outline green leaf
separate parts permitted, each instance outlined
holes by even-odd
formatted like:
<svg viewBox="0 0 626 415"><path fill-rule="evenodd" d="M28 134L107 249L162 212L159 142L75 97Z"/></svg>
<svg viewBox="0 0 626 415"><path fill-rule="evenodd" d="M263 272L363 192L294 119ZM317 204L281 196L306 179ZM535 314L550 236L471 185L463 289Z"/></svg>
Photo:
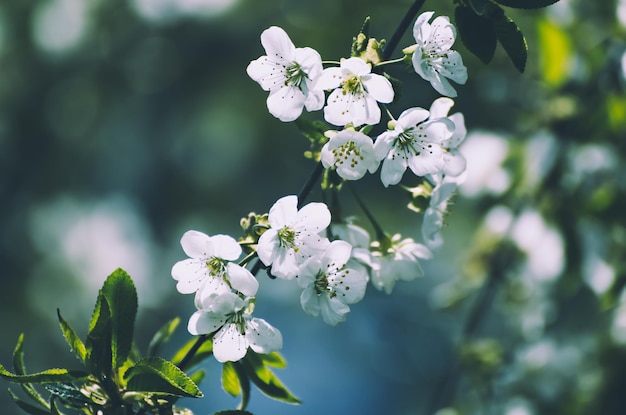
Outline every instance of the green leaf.
<svg viewBox="0 0 626 415"><path fill-rule="evenodd" d="M24 362L23 344L24 340L24 334L22 333L19 337L13 353L13 363L14 369L17 375L26 375L26 370ZM21 386L25 393L32 399L47 409L49 409L49 405L46 399L43 398L34 387L31 383L22 383Z"/></svg>
<svg viewBox="0 0 626 415"><path fill-rule="evenodd" d="M86 404L90 404L92 401L82 394L80 390L75 385L64 383L66 384L48 384L44 385L45 389L49 391L54 396L58 398L64 405L78 409L84 408Z"/></svg>
<svg viewBox="0 0 626 415"><path fill-rule="evenodd" d="M185 373L172 363L164 359L156 357L148 357L140 361L126 372L125 376L128 382L127 387L129 391L152 392L158 394L191 397L202 397L203 395L196 384Z"/></svg>
<svg viewBox="0 0 626 415"><path fill-rule="evenodd" d="M468 50L479 58L482 62L486 64L490 62L496 49L497 41L493 23L490 19L478 15L471 9L464 6L460 6L455 9L455 19L461 40Z"/></svg>
<svg viewBox="0 0 626 415"><path fill-rule="evenodd" d="M196 385L198 385L203 381L206 376L206 371L202 369L200 369L190 374L189 377Z"/></svg>
<svg viewBox="0 0 626 415"><path fill-rule="evenodd" d="M555 3L560 0L493 0L496 2L504 6L521 9L532 9L545 7Z"/></svg>
<svg viewBox="0 0 626 415"><path fill-rule="evenodd" d="M187 369L193 367L212 355L212 342L210 339L206 339L199 348L194 355L187 363L183 369ZM195 343L197 342L198 338L192 338L175 353L171 360L172 363L178 366L183 360Z"/></svg>
<svg viewBox="0 0 626 415"><path fill-rule="evenodd" d="M279 368L283 368L287 367L287 362L281 354L277 352L273 352L269 354L258 354L261 358L264 364L271 367Z"/></svg>
<svg viewBox="0 0 626 415"><path fill-rule="evenodd" d="M123 270L118 268L108 277L103 286L101 291L108 304L111 321L111 353L113 367L119 367L123 365L126 360L131 349L133 336L135 318L137 311L137 293L133 282L130 276Z"/></svg>
<svg viewBox="0 0 626 415"><path fill-rule="evenodd" d="M61 369L55 368L32 374L24 375L19 375L8 372L0 363L0 376L11 382L20 384L27 383L38 383L42 384L47 383L62 383L71 382L84 379L88 377L87 373L79 371L70 371L66 369Z"/></svg>
<svg viewBox="0 0 626 415"><path fill-rule="evenodd" d="M260 356L249 350L245 357L240 361L246 373L250 379L262 393L272 398L283 402L297 404L302 402L290 392L281 382L264 364Z"/></svg>
<svg viewBox="0 0 626 415"><path fill-rule="evenodd" d="M305 156L316 161L320 161L320 153L322 148L329 138L323 134L327 131L332 129L329 125L322 121L317 120L313 121L300 117L295 121L295 125L304 136L310 140L310 151L305 152Z"/></svg>
<svg viewBox="0 0 626 415"><path fill-rule="evenodd" d="M180 322L180 318L176 317L161 327L155 334L149 343L148 352L147 351L148 356L154 356L158 354L162 345L167 342L168 342L172 335L176 329Z"/></svg>
<svg viewBox="0 0 626 415"><path fill-rule="evenodd" d="M61 412L57 405L56 400L52 399L51 402L51 407L50 414L53 415L66 415L62 412Z"/></svg>
<svg viewBox="0 0 626 415"><path fill-rule="evenodd" d="M60 325L65 339L68 344L72 350L81 361L85 362L87 355L87 351L84 344L75 332L71 327L62 317L59 309L57 307L57 314Z"/></svg>
<svg viewBox="0 0 626 415"><path fill-rule="evenodd" d="M86 365L93 374L99 377L103 375L107 376L111 374L112 370L111 333L111 322L109 306L100 290L90 322L87 337L85 344L86 348Z"/></svg>
<svg viewBox="0 0 626 415"><path fill-rule="evenodd" d="M235 363L227 361L223 365L222 370L221 381L223 389L229 394L234 397L238 397L241 393L241 387L239 377L235 368Z"/></svg>
<svg viewBox="0 0 626 415"><path fill-rule="evenodd" d="M32 415L51 415L48 406L46 409L42 409L22 400L16 395L13 392L9 387L8 391L16 405L24 411Z"/></svg>
<svg viewBox="0 0 626 415"><path fill-rule="evenodd" d="M509 18L503 14L500 16L493 19L494 27L498 40L505 50L516 68L520 73L524 72L527 59L527 52L528 50L526 41L522 33L516 24Z"/></svg>

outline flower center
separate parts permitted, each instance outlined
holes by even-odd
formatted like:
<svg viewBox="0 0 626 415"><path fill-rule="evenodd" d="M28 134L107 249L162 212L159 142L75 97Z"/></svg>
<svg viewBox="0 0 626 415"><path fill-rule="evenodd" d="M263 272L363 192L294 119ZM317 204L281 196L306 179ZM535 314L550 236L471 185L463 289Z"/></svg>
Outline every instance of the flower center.
<svg viewBox="0 0 626 415"><path fill-rule="evenodd" d="M366 94L365 88L362 81L362 78L358 76L353 74L341 84L342 88L343 95L349 94L358 96Z"/></svg>
<svg viewBox="0 0 626 415"><path fill-rule="evenodd" d="M226 271L226 263L219 258L215 257L212 257L206 260L205 264L209 270L210 275L218 277L223 277Z"/></svg>
<svg viewBox="0 0 626 415"><path fill-rule="evenodd" d="M427 144L426 139L429 137L423 131L423 126L420 125L414 128L410 128L404 131L397 137L396 142L397 146L404 151L412 153L416 156L419 156L423 150L429 151L432 146L431 142Z"/></svg>
<svg viewBox="0 0 626 415"><path fill-rule="evenodd" d="M231 324L235 324L239 332L245 335L246 324L246 320L244 316L244 312L243 308L242 310L233 312L233 313L227 316L227 321Z"/></svg>
<svg viewBox="0 0 626 415"><path fill-rule="evenodd" d="M335 158L337 164L342 164L348 161L353 169L360 161L364 160L364 156L362 154L360 149L354 141L348 141L348 142L331 150Z"/></svg>
<svg viewBox="0 0 626 415"><path fill-rule="evenodd" d="M320 270L316 276L313 286L317 295L321 295L325 292L327 292L330 298L334 298L337 294L335 290L329 285L328 277L327 274Z"/></svg>
<svg viewBox="0 0 626 415"><path fill-rule="evenodd" d="M280 247L290 249L294 249L297 253L298 249L295 244L295 240L298 233L293 229L287 226L277 231Z"/></svg>
<svg viewBox="0 0 626 415"><path fill-rule="evenodd" d="M303 71L301 66L297 62L293 62L285 68L285 86L294 86L302 90L303 88L302 84L308 77L307 73Z"/></svg>

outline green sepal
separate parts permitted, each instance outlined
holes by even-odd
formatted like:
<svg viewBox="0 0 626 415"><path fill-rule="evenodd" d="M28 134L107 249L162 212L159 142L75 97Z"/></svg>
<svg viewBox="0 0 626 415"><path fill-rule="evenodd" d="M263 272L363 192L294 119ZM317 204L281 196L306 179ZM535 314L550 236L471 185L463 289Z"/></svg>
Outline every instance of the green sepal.
<svg viewBox="0 0 626 415"><path fill-rule="evenodd" d="M239 362L225 362L223 366L221 380L223 389L232 396L235 397L241 395L241 401L237 407L238 410L245 410L250 400L250 380L243 367Z"/></svg>
<svg viewBox="0 0 626 415"><path fill-rule="evenodd" d="M507 7L522 9L534 9L546 7L559 1L560 0L494 0L495 2Z"/></svg>
<svg viewBox="0 0 626 415"><path fill-rule="evenodd" d="M137 364L126 371L125 377L127 381L127 390L132 391L186 397L194 397L198 398L204 396L193 380L174 364L164 359L157 357L148 357L137 362Z"/></svg>
<svg viewBox="0 0 626 415"><path fill-rule="evenodd" d="M497 39L493 23L490 19L486 18L475 13L471 8L463 6L458 6L455 10L455 20L461 40L467 49L479 58L482 62L486 64L490 62L494 54L497 43Z"/></svg>
<svg viewBox="0 0 626 415"><path fill-rule="evenodd" d="M86 379L89 375L87 373L80 371L71 371L64 369L55 368L32 374L22 375L13 374L9 372L0 364L0 376L13 383L21 384L26 383L36 383L40 384L49 383L63 383Z"/></svg>
<svg viewBox="0 0 626 415"><path fill-rule="evenodd" d="M76 355L83 363L86 361L87 353L86 347L82 341L66 320L63 319L60 312L60 309L57 308L57 316L65 339L71 349Z"/></svg>
<svg viewBox="0 0 626 415"><path fill-rule="evenodd" d="M112 363L115 368L122 366L126 360L131 349L134 329L134 324L137 311L137 294L135 286L130 276L123 270L118 267L106 280L101 291L109 306L111 322L111 352Z"/></svg>
<svg viewBox="0 0 626 415"><path fill-rule="evenodd" d="M283 368L287 367L287 363L283 356L278 352L274 352L267 354L257 354L262 360L265 365L276 368Z"/></svg>
<svg viewBox="0 0 626 415"><path fill-rule="evenodd" d="M23 344L24 340L24 335L23 333L18 337L18 341L14 349L13 356L13 364L16 375L26 375L26 370L24 362ZM43 398L34 387L31 383L22 383L21 386L25 393L32 399L47 409L49 409L49 405L46 399Z"/></svg>
<svg viewBox="0 0 626 415"><path fill-rule="evenodd" d="M149 344L148 349L147 356L155 356L159 353L161 346L165 343L169 341L172 335L178 326L180 322L180 318L176 317L168 322L159 329L154 335Z"/></svg>
<svg viewBox="0 0 626 415"><path fill-rule="evenodd" d="M499 42L503 47L516 69L521 73L523 73L526 65L528 50L527 44L524 36L518 26L509 18L503 14L493 19L494 29Z"/></svg>
<svg viewBox="0 0 626 415"><path fill-rule="evenodd" d="M9 388L8 391L11 397L17 406L24 411L29 414L34 415L50 415L50 411L48 407L45 409L35 406L21 399Z"/></svg>
<svg viewBox="0 0 626 415"><path fill-rule="evenodd" d="M207 339L199 348L193 356L182 369L186 370L193 367L212 355L213 347L211 339ZM172 363L178 366L183 360L193 346L196 342L198 338L192 338L175 353L171 360Z"/></svg>
<svg viewBox="0 0 626 415"><path fill-rule="evenodd" d="M248 350L246 356L240 361L247 375L260 391L269 397L287 403L298 404L302 402L290 392L281 382L276 375L265 366L261 357L251 350Z"/></svg>

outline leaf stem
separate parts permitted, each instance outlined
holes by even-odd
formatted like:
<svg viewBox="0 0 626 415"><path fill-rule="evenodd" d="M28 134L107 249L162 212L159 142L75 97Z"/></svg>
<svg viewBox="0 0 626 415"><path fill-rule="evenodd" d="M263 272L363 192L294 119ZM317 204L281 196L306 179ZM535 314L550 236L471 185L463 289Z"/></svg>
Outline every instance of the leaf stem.
<svg viewBox="0 0 626 415"><path fill-rule="evenodd" d="M382 242L387 237L384 231L365 204L360 197L356 192L353 187L350 183L346 183L356 201L372 225L376 233L377 239Z"/></svg>
<svg viewBox="0 0 626 415"><path fill-rule="evenodd" d="M180 369L184 371L186 366L191 360L202 345L203 343L209 339L209 337L206 333L198 337L196 341L189 350L183 358L177 365Z"/></svg>

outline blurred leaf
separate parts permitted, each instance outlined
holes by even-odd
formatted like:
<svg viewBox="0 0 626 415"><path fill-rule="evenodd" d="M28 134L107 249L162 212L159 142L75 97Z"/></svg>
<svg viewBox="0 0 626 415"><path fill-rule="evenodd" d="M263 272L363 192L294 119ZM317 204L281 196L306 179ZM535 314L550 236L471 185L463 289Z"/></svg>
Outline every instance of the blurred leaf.
<svg viewBox="0 0 626 415"><path fill-rule="evenodd" d="M223 364L222 370L221 381L223 389L229 394L234 397L240 396L241 392L241 387L239 379L233 363L228 361Z"/></svg>
<svg viewBox="0 0 626 415"><path fill-rule="evenodd" d="M137 308L137 293L133 282L130 276L124 270L117 268L106 280L102 289L102 293L108 304L111 320L111 355L113 367L119 367L124 364L131 349Z"/></svg>
<svg viewBox="0 0 626 415"><path fill-rule="evenodd" d="M470 8L463 6L458 6L455 11L455 19L461 40L468 50L478 57L482 62L486 64L490 62L494 54L497 43L497 39L492 21L476 14Z"/></svg>
<svg viewBox="0 0 626 415"><path fill-rule="evenodd" d="M85 346L75 332L71 327L62 317L59 309L57 307L57 314L60 325L65 339L68 344L72 350L81 361L81 362L85 362L87 354Z"/></svg>
<svg viewBox="0 0 626 415"><path fill-rule="evenodd" d="M606 103L606 113L608 120L608 124L611 128L613 130L617 132L626 129L626 97L614 94L610 94L607 98Z"/></svg>
<svg viewBox="0 0 626 415"><path fill-rule="evenodd" d="M212 341L207 338L194 355L187 363L183 369L191 368L198 364L205 359L212 355ZM198 338L192 338L175 353L171 360L172 363L178 366L183 360L193 346L196 342Z"/></svg>
<svg viewBox="0 0 626 415"><path fill-rule="evenodd" d="M488 0L468 0L469 4L474 11L476 15L481 16L487 16L495 12L498 8L492 1Z"/></svg>
<svg viewBox="0 0 626 415"><path fill-rule="evenodd" d="M16 383L62 383L85 379L88 375L87 373L79 371L71 371L64 369L55 368L32 374L22 375L13 374L9 372L0 363L0 376L1 376L11 382Z"/></svg>
<svg viewBox="0 0 626 415"><path fill-rule="evenodd" d="M129 391L153 392L158 394L162 394L191 397L202 397L203 395L196 384L181 370L174 364L164 359L156 357L150 357L141 360L134 366L127 371L125 376L128 382L127 387Z"/></svg>
<svg viewBox="0 0 626 415"><path fill-rule="evenodd" d="M202 369L200 369L189 375L189 378L197 385L198 385L203 381L206 376L206 371Z"/></svg>
<svg viewBox="0 0 626 415"><path fill-rule="evenodd" d="M324 122L319 120L313 121L300 117L295 121L295 125L304 136L310 140L310 150L304 153L306 157L315 161L320 161L320 153L322 148L329 138L323 134L327 131L332 129L329 125Z"/></svg>
<svg viewBox="0 0 626 415"><path fill-rule="evenodd" d="M567 80L571 69L570 65L572 53L572 48L569 36L564 30L547 19L538 19L537 26L539 41L539 64L544 82L550 86L556 88L560 86Z"/></svg>
<svg viewBox="0 0 626 415"><path fill-rule="evenodd" d="M163 344L169 341L172 335L178 326L180 322L180 318L176 317L161 327L155 334L151 340L147 352L148 356L154 356L158 354L160 349Z"/></svg>
<svg viewBox="0 0 626 415"><path fill-rule="evenodd" d="M66 415L62 412L61 412L57 405L56 401L53 398L51 401L51 407L50 414L53 415Z"/></svg>
<svg viewBox="0 0 626 415"><path fill-rule="evenodd" d="M24 356L23 349L24 335L23 333L18 337L18 341L14 349L13 356L13 363L14 369L17 375L26 375L26 370L25 365L23 360ZM22 383L21 386L25 393L32 399L47 409L49 409L49 405L46 399L43 398L34 387L31 383Z"/></svg>
<svg viewBox="0 0 626 415"><path fill-rule="evenodd" d="M287 362L281 354L277 352L273 352L269 354L259 354L264 364L271 367L280 368L284 368L287 366Z"/></svg>
<svg viewBox="0 0 626 415"><path fill-rule="evenodd" d="M493 0L496 2L504 6L521 9L532 9L545 7L555 3L560 0Z"/></svg>
<svg viewBox="0 0 626 415"><path fill-rule="evenodd" d="M29 414L34 415L50 415L49 407L46 407L46 409L42 409L22 400L16 395L13 392L9 387L8 391L11 397L18 407Z"/></svg>
<svg viewBox="0 0 626 415"><path fill-rule="evenodd" d="M280 381L263 363L262 359L250 349L245 357L240 361L247 375L250 379L258 388L264 394L272 398L283 402L297 404L302 402L290 392Z"/></svg>
<svg viewBox="0 0 626 415"><path fill-rule="evenodd" d="M108 375L112 372L111 332L111 321L108 303L100 290L96 303L89 325L89 330L85 344L86 348L86 365L95 376Z"/></svg>
<svg viewBox="0 0 626 415"><path fill-rule="evenodd" d="M527 43L522 33L516 24L509 18L503 14L502 15L493 19L494 27L498 40L505 50L516 68L520 73L524 72L527 59Z"/></svg>

